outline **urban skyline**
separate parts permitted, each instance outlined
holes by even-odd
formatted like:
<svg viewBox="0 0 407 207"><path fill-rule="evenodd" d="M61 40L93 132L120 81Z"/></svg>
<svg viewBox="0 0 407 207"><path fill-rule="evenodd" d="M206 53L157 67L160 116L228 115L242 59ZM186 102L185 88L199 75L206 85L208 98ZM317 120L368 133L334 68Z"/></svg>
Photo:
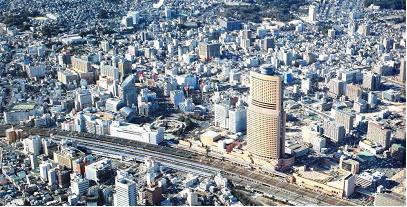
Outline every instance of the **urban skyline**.
<svg viewBox="0 0 407 207"><path fill-rule="evenodd" d="M403 0L195 0L55 0L2 0L0 7L0 205L15 206L104 206L365 206L405 206L406 154L405 112L406 108L406 8Z"/></svg>

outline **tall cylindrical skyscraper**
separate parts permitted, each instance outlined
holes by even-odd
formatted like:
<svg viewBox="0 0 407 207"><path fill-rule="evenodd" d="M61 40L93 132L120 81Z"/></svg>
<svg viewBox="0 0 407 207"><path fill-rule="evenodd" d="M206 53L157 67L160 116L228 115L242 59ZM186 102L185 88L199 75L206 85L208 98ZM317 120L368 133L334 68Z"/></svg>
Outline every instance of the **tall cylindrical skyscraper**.
<svg viewBox="0 0 407 207"><path fill-rule="evenodd" d="M282 78L278 76L273 76L269 73L268 70L263 70L262 73L250 72L250 100L247 112L247 140L248 152L254 156L265 159L278 159L283 158L284 154L285 130L285 113L283 109L283 91Z"/></svg>

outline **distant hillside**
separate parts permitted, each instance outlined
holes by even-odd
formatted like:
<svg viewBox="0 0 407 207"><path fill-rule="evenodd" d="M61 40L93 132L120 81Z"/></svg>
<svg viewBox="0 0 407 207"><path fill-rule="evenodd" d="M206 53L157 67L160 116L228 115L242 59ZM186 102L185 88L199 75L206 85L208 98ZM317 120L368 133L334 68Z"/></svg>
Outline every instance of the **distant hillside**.
<svg viewBox="0 0 407 207"><path fill-rule="evenodd" d="M224 6L224 12L220 13L223 16L231 17L245 21L260 22L262 18L272 18L278 21L289 21L295 18L288 12L297 10L301 6L307 4L305 1L301 0L257 0L257 4L256 2L251 0L243 1L252 4L249 6Z"/></svg>
<svg viewBox="0 0 407 207"><path fill-rule="evenodd" d="M406 8L406 1L404 0L365 0L364 3L364 4L366 7L372 4L379 6L382 8L387 9L405 10Z"/></svg>

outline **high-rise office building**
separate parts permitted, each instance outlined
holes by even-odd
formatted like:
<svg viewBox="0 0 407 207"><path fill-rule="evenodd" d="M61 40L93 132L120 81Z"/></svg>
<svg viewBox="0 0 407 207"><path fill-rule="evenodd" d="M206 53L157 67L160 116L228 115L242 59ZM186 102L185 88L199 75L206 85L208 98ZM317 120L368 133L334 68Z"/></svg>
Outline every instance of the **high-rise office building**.
<svg viewBox="0 0 407 207"><path fill-rule="evenodd" d="M363 36L368 36L370 33L370 29L368 24L366 23L362 23L364 24L361 24L358 30L359 34Z"/></svg>
<svg viewBox="0 0 407 207"><path fill-rule="evenodd" d="M122 78L123 80L126 75L131 73L132 67L132 63L130 61L124 60L120 60L118 64L118 68L121 80Z"/></svg>
<svg viewBox="0 0 407 207"><path fill-rule="evenodd" d="M375 108L375 107L377 103L377 97L371 90L368 94L368 104L370 108Z"/></svg>
<svg viewBox="0 0 407 207"><path fill-rule="evenodd" d="M328 31L328 37L331 39L335 39L336 32L334 28L330 29Z"/></svg>
<svg viewBox="0 0 407 207"><path fill-rule="evenodd" d="M353 36L355 32L357 27L357 23L355 21L351 20L348 24L348 31L347 31L349 36Z"/></svg>
<svg viewBox="0 0 407 207"><path fill-rule="evenodd" d="M362 82L363 76L363 75L360 70L351 70L347 71L344 71L340 72L341 80L345 82L347 84L353 83L358 84Z"/></svg>
<svg viewBox="0 0 407 207"><path fill-rule="evenodd" d="M166 78L165 76L163 87L163 95L167 97L170 96L170 92L176 90L177 86L177 82L175 78L171 76L167 76Z"/></svg>
<svg viewBox="0 0 407 207"><path fill-rule="evenodd" d="M121 177L117 177L115 182L116 194L114 201L114 205L117 206L135 206L137 203L137 193L136 182L133 181L126 178Z"/></svg>
<svg viewBox="0 0 407 207"><path fill-rule="evenodd" d="M233 133L242 132L246 130L247 120L247 110L240 101L238 103L236 107L236 108L229 110L229 131L231 131Z"/></svg>
<svg viewBox="0 0 407 207"><path fill-rule="evenodd" d="M381 37L382 43L387 52L389 52L393 45L394 40L393 39L392 37L383 37L382 38Z"/></svg>
<svg viewBox="0 0 407 207"><path fill-rule="evenodd" d="M199 42L199 58L203 60L208 60L216 57L220 57L220 44L216 43L212 43L210 44L205 42L201 42L200 44Z"/></svg>
<svg viewBox="0 0 407 207"><path fill-rule="evenodd" d="M21 138L22 134L22 130L20 129L16 130L13 126L12 128L6 129L5 133L6 137L6 142L9 144L14 143L17 139Z"/></svg>
<svg viewBox="0 0 407 207"><path fill-rule="evenodd" d="M58 183L60 188L65 188L70 186L70 172L65 170L59 170L58 172L57 170L57 175Z"/></svg>
<svg viewBox="0 0 407 207"><path fill-rule="evenodd" d="M269 51L267 50L274 47L274 39L270 38L264 38L266 39L262 39L261 42L261 49L265 51Z"/></svg>
<svg viewBox="0 0 407 207"><path fill-rule="evenodd" d="M44 181L48 181L48 172L52 166L51 163L43 163L39 165L40 171L40 178Z"/></svg>
<svg viewBox="0 0 407 207"><path fill-rule="evenodd" d="M251 44L251 40L247 38L248 39L242 38L240 38L240 47L245 48L243 49L247 49L249 48Z"/></svg>
<svg viewBox="0 0 407 207"><path fill-rule="evenodd" d="M76 98L76 104L77 109L82 109L93 106L92 105L92 96L89 90L87 89L82 89L78 88L75 92Z"/></svg>
<svg viewBox="0 0 407 207"><path fill-rule="evenodd" d="M328 84L329 93L335 96L342 96L344 93L344 81L337 79L331 79Z"/></svg>
<svg viewBox="0 0 407 207"><path fill-rule="evenodd" d="M310 78L305 78L307 79L302 79L301 82L301 92L305 93L306 94L310 94L308 93L312 92L312 82Z"/></svg>
<svg viewBox="0 0 407 207"><path fill-rule="evenodd" d="M39 165L38 159L37 155L31 154L29 155L31 166L31 168L34 169L38 167Z"/></svg>
<svg viewBox="0 0 407 207"><path fill-rule="evenodd" d="M373 90L373 91L380 90L381 86L381 78L380 74L372 73L374 72L370 72L363 75L363 82L362 87L366 89Z"/></svg>
<svg viewBox="0 0 407 207"><path fill-rule="evenodd" d="M80 176L74 176L74 177L71 181L71 187L70 185L71 191L72 193L76 195L84 195L87 191L89 188L89 180L85 179Z"/></svg>
<svg viewBox="0 0 407 207"><path fill-rule="evenodd" d="M190 206L196 206L200 204L198 200L198 194L195 192L191 192L193 191L189 190L187 196L187 202L189 205Z"/></svg>
<svg viewBox="0 0 407 207"><path fill-rule="evenodd" d="M281 77L272 75L272 69L263 69L262 73L252 72L250 74L250 103L247 112L247 140L248 152L254 156L266 159L278 159L283 158L284 154L285 130L285 113L283 109L283 86Z"/></svg>
<svg viewBox="0 0 407 207"><path fill-rule="evenodd" d="M100 43L100 47L104 52L108 52L110 49L111 48L110 45L109 41L101 41Z"/></svg>
<svg viewBox="0 0 407 207"><path fill-rule="evenodd" d="M162 188L157 186L154 186L150 187L146 187L144 193L145 193L145 197L146 205L149 206L159 206L163 198L162 193Z"/></svg>
<svg viewBox="0 0 407 207"><path fill-rule="evenodd" d="M228 120L229 114L228 114L230 106L230 104L224 103L214 104L215 118L215 126L223 128L228 128Z"/></svg>
<svg viewBox="0 0 407 207"><path fill-rule="evenodd" d="M89 61L82 59L79 57L72 57L71 59L72 69L77 72L82 73L87 73L91 71L91 65Z"/></svg>
<svg viewBox="0 0 407 207"><path fill-rule="evenodd" d="M100 183L105 182L111 178L114 174L114 170L112 168L111 160L107 158L100 160L91 164L85 166L85 173L86 179L95 181L96 183Z"/></svg>
<svg viewBox="0 0 407 207"><path fill-rule="evenodd" d="M370 120L368 124L367 139L377 143L381 145L386 148L388 148L390 145L391 132L389 129L385 129L384 127L377 123L371 121Z"/></svg>
<svg viewBox="0 0 407 207"><path fill-rule="evenodd" d="M40 155L41 153L41 137L37 136L31 136L31 137L24 139L23 142L24 152L27 154Z"/></svg>
<svg viewBox="0 0 407 207"><path fill-rule="evenodd" d="M133 107L137 106L137 89L135 83L136 78L135 75L130 75L125 79L121 85L120 97L125 103L128 107Z"/></svg>
<svg viewBox="0 0 407 207"><path fill-rule="evenodd" d="M251 39L252 37L252 31L248 29L247 29L240 31L240 37L243 39Z"/></svg>
<svg viewBox="0 0 407 207"><path fill-rule="evenodd" d="M345 95L351 100L355 101L359 99L362 95L363 90L361 89L360 85L358 85L351 83L353 84L347 84L346 86Z"/></svg>
<svg viewBox="0 0 407 207"><path fill-rule="evenodd" d="M71 55L67 52L65 51L61 53L58 56L58 61L59 65L63 66L70 65L71 63Z"/></svg>
<svg viewBox="0 0 407 207"><path fill-rule="evenodd" d="M48 185L50 185L50 186L58 184L57 172L55 168L48 170Z"/></svg>
<svg viewBox="0 0 407 207"><path fill-rule="evenodd" d="M309 8L309 17L308 17L310 22L315 22L317 19L317 9L315 5L310 5Z"/></svg>
<svg viewBox="0 0 407 207"><path fill-rule="evenodd" d="M73 83L79 80L80 79L78 74L71 70L58 70L57 74L58 76L58 81L66 85L70 83Z"/></svg>
<svg viewBox="0 0 407 207"><path fill-rule="evenodd" d="M241 21L229 18L220 18L219 21L220 26L224 27L228 31L240 30L242 28L242 24Z"/></svg>
<svg viewBox="0 0 407 207"><path fill-rule="evenodd" d="M102 63L100 65L100 76L105 77L108 79L114 80L118 80L119 78L119 72L118 68L114 67L114 66Z"/></svg>
<svg viewBox="0 0 407 207"><path fill-rule="evenodd" d="M180 103L184 102L185 100L185 96L183 91L181 90L175 90L170 92L170 102L176 107L178 107Z"/></svg>
<svg viewBox="0 0 407 207"><path fill-rule="evenodd" d="M215 118L214 122L215 126L227 129L231 132L233 133L242 132L246 130L247 120L247 110L243 105L242 101L240 100L236 103L236 107L231 107L231 105L227 103L223 103L215 104L214 108L215 112Z"/></svg>
<svg viewBox="0 0 407 207"><path fill-rule="evenodd" d="M355 117L355 115L351 113L346 112L342 110L337 109L336 111L335 109L335 120L338 124L343 125L347 133L348 133L353 129L353 125Z"/></svg>
<svg viewBox="0 0 407 207"><path fill-rule="evenodd" d="M404 58L400 60L400 68L399 77L399 81L403 83L406 83L406 66L405 64L406 62Z"/></svg>
<svg viewBox="0 0 407 207"><path fill-rule="evenodd" d="M331 141L336 142L340 142L344 139L346 131L344 126L337 123L337 122L331 120L325 119L323 125L323 135L331 139Z"/></svg>

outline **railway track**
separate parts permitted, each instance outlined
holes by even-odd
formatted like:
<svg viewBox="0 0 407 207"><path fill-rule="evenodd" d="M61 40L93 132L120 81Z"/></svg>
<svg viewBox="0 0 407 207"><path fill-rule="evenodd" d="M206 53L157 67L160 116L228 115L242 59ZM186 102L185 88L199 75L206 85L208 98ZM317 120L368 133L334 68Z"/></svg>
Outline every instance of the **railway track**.
<svg viewBox="0 0 407 207"><path fill-rule="evenodd" d="M202 172L202 175L207 174L215 174L220 172L233 181L243 180L250 183L264 187L264 194L272 192L278 193L282 195L286 195L296 201L296 203L310 203L320 205L342 205L351 206L356 205L351 202L319 193L312 190L303 188L293 184L282 182L284 180L280 177L265 175L264 173L252 171L236 165L230 162L205 156L198 153L164 146L156 145L118 138L116 137L71 133L57 129L40 129L24 127L18 127L23 129L28 135L39 135L53 138L57 140L66 139L74 140L85 146L94 146L95 150L98 148L118 153L122 152L135 156L140 155L153 157L162 162L167 163L173 166L179 166L180 170L191 169ZM4 129L12 127L1 125L0 130Z"/></svg>
<svg viewBox="0 0 407 207"><path fill-rule="evenodd" d="M120 144L114 145L111 143L104 141L95 142L94 140L74 138L56 135L50 138L56 140L61 140L66 139L73 140L82 145L94 151L99 151L121 155L129 155L141 157L154 157L156 160L168 165L170 165L178 170L196 173L207 177L215 174L220 171L215 168L211 167L189 161L191 158L191 156L178 156L157 151L147 149L139 148L134 148ZM182 162L179 162L180 159L189 159L187 160L182 160ZM193 171L188 169L198 169ZM142 161L141 159L138 161Z"/></svg>

